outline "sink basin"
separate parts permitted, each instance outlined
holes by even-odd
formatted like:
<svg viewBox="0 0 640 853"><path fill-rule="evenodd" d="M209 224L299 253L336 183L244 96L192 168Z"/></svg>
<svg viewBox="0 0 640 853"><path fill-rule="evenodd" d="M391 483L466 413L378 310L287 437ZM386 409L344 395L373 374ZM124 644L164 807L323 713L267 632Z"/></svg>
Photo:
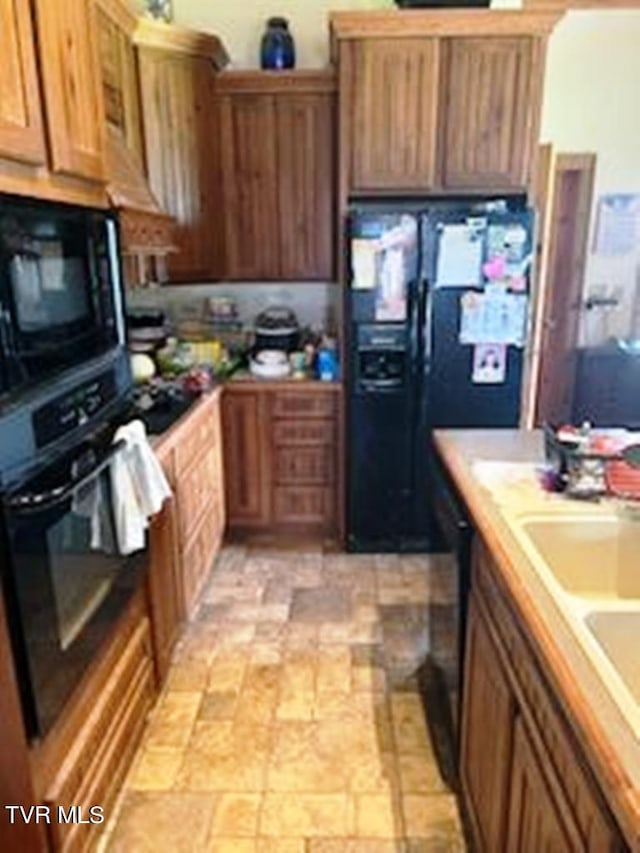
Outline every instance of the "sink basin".
<svg viewBox="0 0 640 853"><path fill-rule="evenodd" d="M610 599L640 599L640 566L638 560L640 541L640 523L623 523L617 516L599 518L551 517L525 521L521 526L522 532L562 588L568 593L587 598Z"/></svg>
<svg viewBox="0 0 640 853"><path fill-rule="evenodd" d="M588 615L585 620L587 626L614 667L635 701L640 705L640 656L637 651L640 646L640 612L612 612L595 612Z"/></svg>

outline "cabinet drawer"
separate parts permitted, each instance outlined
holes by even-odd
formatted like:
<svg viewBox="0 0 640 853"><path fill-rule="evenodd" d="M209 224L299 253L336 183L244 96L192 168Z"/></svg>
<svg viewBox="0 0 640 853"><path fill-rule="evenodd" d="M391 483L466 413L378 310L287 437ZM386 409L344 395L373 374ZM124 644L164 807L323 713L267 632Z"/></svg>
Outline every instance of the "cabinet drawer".
<svg viewBox="0 0 640 853"><path fill-rule="evenodd" d="M105 818L109 817L108 811L114 801L134 753L155 694L149 620L145 618L135 631L116 665L104 702L90 714L87 725L91 730L87 737L78 739L45 797L47 804L57 813L58 805L68 810L71 805L82 806L84 819L88 819L88 809L95 805L103 806ZM85 847L88 835L104 827L74 823L66 824L53 821L49 827L55 849L80 850Z"/></svg>
<svg viewBox="0 0 640 853"><path fill-rule="evenodd" d="M191 614L211 568L214 557L221 544L223 529L220 500L212 499L203 514L198 528L182 557L184 595L187 613Z"/></svg>
<svg viewBox="0 0 640 853"><path fill-rule="evenodd" d="M306 417L317 418L327 418L334 417L336 413L336 394L328 392L312 391L307 393L295 392L282 392L274 394L272 400L272 416L277 417L291 417L302 418Z"/></svg>
<svg viewBox="0 0 640 853"><path fill-rule="evenodd" d="M180 538L182 545L186 546L202 514L204 508L219 492L218 459L217 449L209 447L178 480L176 489L178 504L178 511Z"/></svg>
<svg viewBox="0 0 640 853"><path fill-rule="evenodd" d="M331 444L335 442L335 420L319 420L305 419L300 421L281 420L273 422L272 431L273 443L277 446L283 445L288 446L293 445L297 446Z"/></svg>
<svg viewBox="0 0 640 853"><path fill-rule="evenodd" d="M276 484L313 484L328 485L334 482L335 470L334 455L331 448L325 445L309 447L279 447L275 449L273 461L274 480Z"/></svg>
<svg viewBox="0 0 640 853"><path fill-rule="evenodd" d="M491 626L506 654L505 661L524 717L543 745L548 760L560 780L574 819L581 835L585 851L618 850L616 845L617 831L588 768L580 748L543 677L529 644L518 625L515 615L493 575L490 556L484 547L477 547L474 563L474 584L484 604L484 609L491 614Z"/></svg>
<svg viewBox="0 0 640 853"><path fill-rule="evenodd" d="M175 450L175 465L177 476L202 453L203 448L210 446L214 442L215 430L215 419L210 405L205 405L202 411L192 417L188 425L188 429L177 443Z"/></svg>
<svg viewBox="0 0 640 853"><path fill-rule="evenodd" d="M276 486L273 491L273 513L275 522L283 524L306 524L325 527L331 527L335 512L334 490L329 487L307 486Z"/></svg>

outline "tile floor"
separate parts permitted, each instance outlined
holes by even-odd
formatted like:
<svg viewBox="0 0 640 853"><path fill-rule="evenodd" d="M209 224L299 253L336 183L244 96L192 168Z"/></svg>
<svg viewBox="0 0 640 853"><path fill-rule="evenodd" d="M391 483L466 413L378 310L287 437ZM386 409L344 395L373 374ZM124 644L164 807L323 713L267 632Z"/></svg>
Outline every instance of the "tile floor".
<svg viewBox="0 0 640 853"><path fill-rule="evenodd" d="M101 846L110 852L211 851L218 853L413 853L466 850L455 798L435 762L442 729L425 724L419 671L431 643L429 604L452 606L447 573L437 569L441 558L327 554L314 549L283 551L227 546L215 565L196 619L189 625L177 649L166 687L149 722L145 737ZM435 712L441 699L429 699Z"/></svg>

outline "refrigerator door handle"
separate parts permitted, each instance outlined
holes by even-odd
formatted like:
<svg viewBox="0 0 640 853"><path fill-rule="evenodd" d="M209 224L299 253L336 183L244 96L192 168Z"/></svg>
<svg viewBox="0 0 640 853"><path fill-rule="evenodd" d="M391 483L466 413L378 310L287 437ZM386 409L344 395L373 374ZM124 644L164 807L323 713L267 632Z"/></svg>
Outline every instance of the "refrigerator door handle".
<svg viewBox="0 0 640 853"><path fill-rule="evenodd" d="M428 279L422 279L419 285L417 297L417 309L416 313L417 333L417 356L418 362L417 366L420 374L423 374L429 370L431 353L431 340L430 305L431 301L430 292L430 285Z"/></svg>

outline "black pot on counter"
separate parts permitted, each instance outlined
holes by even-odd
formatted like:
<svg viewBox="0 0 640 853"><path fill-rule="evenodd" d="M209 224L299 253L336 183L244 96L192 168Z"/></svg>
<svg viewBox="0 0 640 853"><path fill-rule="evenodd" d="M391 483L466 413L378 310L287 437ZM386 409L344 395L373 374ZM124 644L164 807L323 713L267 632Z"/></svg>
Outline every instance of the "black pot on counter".
<svg viewBox="0 0 640 853"><path fill-rule="evenodd" d="M253 351L258 352L262 350L281 350L288 353L294 351L298 348L300 335L299 325L294 312L287 308L281 307L271 307L262 312L256 317L254 329L255 338Z"/></svg>

